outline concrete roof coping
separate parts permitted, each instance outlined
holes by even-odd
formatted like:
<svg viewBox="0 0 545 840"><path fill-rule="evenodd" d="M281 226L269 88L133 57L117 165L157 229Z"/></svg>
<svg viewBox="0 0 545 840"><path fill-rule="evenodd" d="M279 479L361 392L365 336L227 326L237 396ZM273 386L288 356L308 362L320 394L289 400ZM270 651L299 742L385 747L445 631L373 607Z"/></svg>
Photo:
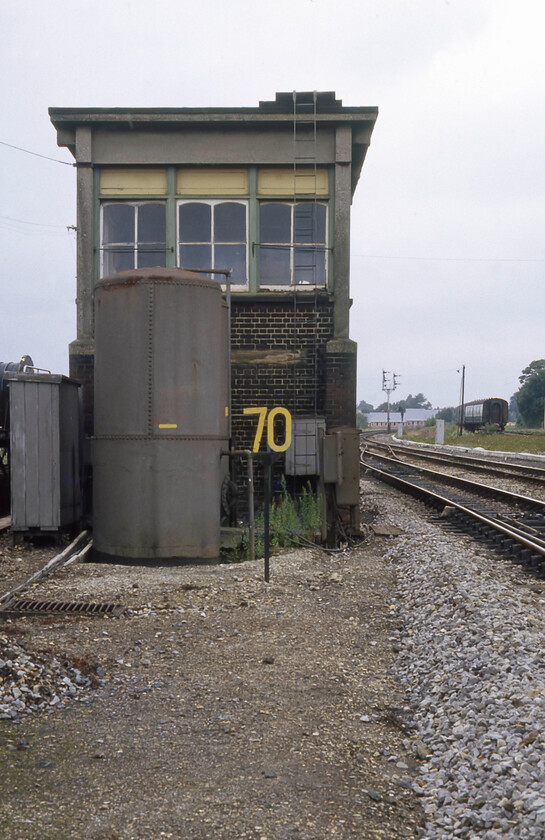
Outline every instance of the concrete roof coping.
<svg viewBox="0 0 545 840"><path fill-rule="evenodd" d="M375 121L378 114L378 108L373 106L343 106L341 100L337 99L334 92L306 92L277 93L274 101L261 101L258 107L168 107L160 108L102 107L98 108L72 107L49 107L49 114L54 126L82 124L126 123L130 128L134 125L197 122L224 122L253 121L257 122L293 120L295 109L299 118L307 118L314 114L314 103L316 103L316 116L319 121L347 122L362 121Z"/></svg>

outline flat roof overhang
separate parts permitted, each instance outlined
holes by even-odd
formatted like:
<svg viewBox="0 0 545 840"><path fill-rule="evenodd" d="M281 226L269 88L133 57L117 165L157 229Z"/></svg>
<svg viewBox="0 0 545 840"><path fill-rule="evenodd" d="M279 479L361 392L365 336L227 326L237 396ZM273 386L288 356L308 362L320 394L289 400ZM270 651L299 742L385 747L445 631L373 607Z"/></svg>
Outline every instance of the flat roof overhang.
<svg viewBox="0 0 545 840"><path fill-rule="evenodd" d="M57 142L59 146L68 148L75 158L75 129L82 127L132 132L157 130L168 132L177 130L208 129L235 130L239 127L275 130L293 126L295 118L303 124L315 118L317 127L351 125L353 151L352 160L354 189L357 182L378 114L378 107L344 107L333 92L306 92L276 93L276 100L260 102L259 107L195 108L134 108L126 107L104 108L73 108L49 107L49 116L57 132Z"/></svg>

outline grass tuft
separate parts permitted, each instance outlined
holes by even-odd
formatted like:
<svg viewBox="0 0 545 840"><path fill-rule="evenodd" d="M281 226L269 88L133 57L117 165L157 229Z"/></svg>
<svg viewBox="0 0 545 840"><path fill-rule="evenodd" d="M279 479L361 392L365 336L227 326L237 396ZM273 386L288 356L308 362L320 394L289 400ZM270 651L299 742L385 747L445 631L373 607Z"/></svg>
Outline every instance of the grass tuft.
<svg viewBox="0 0 545 840"><path fill-rule="evenodd" d="M492 427L486 427L478 432L463 431L461 437L456 426L450 424L445 426L445 444L449 445L475 448L479 447L489 451L520 452L532 452L545 454L545 434L543 430L508 430L500 434ZM435 428L424 428L419 430L411 431L404 435L406 440L431 443L435 443Z"/></svg>

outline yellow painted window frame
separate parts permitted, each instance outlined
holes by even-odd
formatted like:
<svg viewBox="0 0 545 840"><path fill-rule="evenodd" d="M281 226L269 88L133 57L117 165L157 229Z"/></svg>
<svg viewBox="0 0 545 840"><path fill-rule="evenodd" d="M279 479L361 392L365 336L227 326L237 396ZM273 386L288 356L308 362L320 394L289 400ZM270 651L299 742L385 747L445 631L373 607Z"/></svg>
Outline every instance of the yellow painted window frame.
<svg viewBox="0 0 545 840"><path fill-rule="evenodd" d="M213 167L201 168L190 168L186 167L176 170L176 195L181 198L192 197L210 198L225 197L234 197L247 198L249 194L249 173L248 168L217 168Z"/></svg>
<svg viewBox="0 0 545 840"><path fill-rule="evenodd" d="M327 168L302 167L292 168L269 168L259 167L257 173L257 198L293 196L315 196L321 198L329 197L329 174Z"/></svg>
<svg viewBox="0 0 545 840"><path fill-rule="evenodd" d="M168 180L166 168L144 167L106 168L100 170L99 185L99 194L101 198L147 197L151 198L158 197L166 197L168 193Z"/></svg>

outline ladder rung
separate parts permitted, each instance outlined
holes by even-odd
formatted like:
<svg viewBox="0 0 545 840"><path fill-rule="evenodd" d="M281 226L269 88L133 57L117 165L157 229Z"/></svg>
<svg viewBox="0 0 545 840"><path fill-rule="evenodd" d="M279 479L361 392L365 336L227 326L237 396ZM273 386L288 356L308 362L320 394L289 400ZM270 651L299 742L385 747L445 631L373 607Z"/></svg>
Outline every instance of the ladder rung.
<svg viewBox="0 0 545 840"><path fill-rule="evenodd" d="M309 93L301 97L294 90L293 95L294 174L294 178L298 186L297 192L303 192L315 195L317 191L316 152L317 128L317 92ZM308 169L313 167L313 171L298 172L298 166L302 169L305 165ZM296 154L304 149L308 154ZM313 224L313 219L309 219L310 223ZM313 229L309 227L309 233Z"/></svg>

